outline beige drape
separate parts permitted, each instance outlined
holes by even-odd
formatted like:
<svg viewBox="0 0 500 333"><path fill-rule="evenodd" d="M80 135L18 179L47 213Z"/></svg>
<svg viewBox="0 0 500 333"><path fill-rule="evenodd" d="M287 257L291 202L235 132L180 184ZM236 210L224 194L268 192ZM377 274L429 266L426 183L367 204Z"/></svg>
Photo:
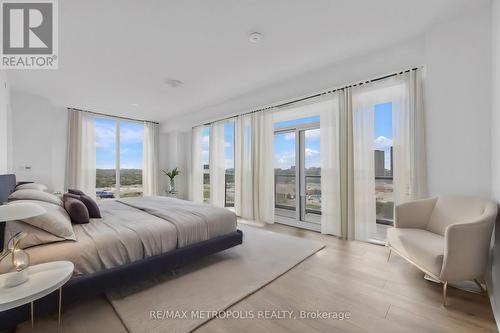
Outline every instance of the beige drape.
<svg viewBox="0 0 500 333"><path fill-rule="evenodd" d="M351 88L344 88L339 93L339 107L340 129L340 138L339 142L340 146L340 172L341 178L340 182L341 196L341 235L343 239L354 239L354 181L353 150L353 128L352 105L352 93Z"/></svg>
<svg viewBox="0 0 500 333"><path fill-rule="evenodd" d="M90 196L95 198L96 194L96 153L94 127L94 117L90 113L78 110L68 109L68 135L66 175L66 188L78 189Z"/></svg>
<svg viewBox="0 0 500 333"><path fill-rule="evenodd" d="M235 123L235 211L237 215L245 219L252 220L254 219L253 201L253 186L252 131L252 114L246 114L237 117Z"/></svg>
<svg viewBox="0 0 500 333"><path fill-rule="evenodd" d="M423 97L422 70L418 69L398 75L395 80L401 87L400 93L394 98L392 115L393 119L394 166L394 196L395 204L399 204L412 200L424 198L427 196L427 175L425 137L425 126Z"/></svg>
<svg viewBox="0 0 500 333"><path fill-rule="evenodd" d="M245 115L239 116L236 122L236 126L235 177L235 188L236 192L235 201L235 208L237 215L247 219L253 219L261 222L270 223L274 223L274 176L273 155L274 150L273 146L274 136L273 127L272 110L267 110Z"/></svg>
<svg viewBox="0 0 500 333"><path fill-rule="evenodd" d="M211 124L209 146L210 184L210 203L219 207L225 207L225 151L224 130L225 120L222 121L218 121Z"/></svg>
<svg viewBox="0 0 500 333"><path fill-rule="evenodd" d="M202 136L203 126L197 126L192 129L192 136L191 143L192 147L191 152L192 153L191 160L191 181L190 200L199 203L203 203L204 199L203 194L203 174L202 151Z"/></svg>
<svg viewBox="0 0 500 333"><path fill-rule="evenodd" d="M143 157L143 171L142 175L143 187L143 194L146 196L150 196L159 195L159 145L159 125L155 123L145 122L144 125Z"/></svg>

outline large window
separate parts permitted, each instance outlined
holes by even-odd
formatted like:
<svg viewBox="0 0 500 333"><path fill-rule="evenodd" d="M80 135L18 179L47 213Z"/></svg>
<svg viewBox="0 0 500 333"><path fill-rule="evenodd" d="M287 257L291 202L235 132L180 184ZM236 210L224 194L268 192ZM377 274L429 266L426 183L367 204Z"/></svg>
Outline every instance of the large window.
<svg viewBox="0 0 500 333"><path fill-rule="evenodd" d="M376 233L373 237L374 240L385 241L386 237L386 231L388 227L393 225L394 213L393 182L393 162L392 103L387 103L374 105L375 118L374 141L375 184L376 202L376 220L377 224Z"/></svg>
<svg viewBox="0 0 500 333"><path fill-rule="evenodd" d="M203 175L203 194L204 202L210 202L210 181L209 156L210 152L209 148L210 142L210 127L204 127L202 131L202 153Z"/></svg>
<svg viewBox="0 0 500 333"><path fill-rule="evenodd" d="M229 120L224 125L224 140L225 176L225 207L234 207L235 193L235 161L234 157L235 137L235 124L233 120Z"/></svg>
<svg viewBox="0 0 500 333"><path fill-rule="evenodd" d="M111 198L141 196L143 191L142 184L143 146L144 127L142 123L128 121L124 121L111 118L95 118L96 169L96 197L102 199Z"/></svg>
<svg viewBox="0 0 500 333"><path fill-rule="evenodd" d="M321 216L321 179L320 156L320 140L319 117L310 117L275 123L275 132L274 141L275 189L275 213L277 221L311 229L318 230Z"/></svg>

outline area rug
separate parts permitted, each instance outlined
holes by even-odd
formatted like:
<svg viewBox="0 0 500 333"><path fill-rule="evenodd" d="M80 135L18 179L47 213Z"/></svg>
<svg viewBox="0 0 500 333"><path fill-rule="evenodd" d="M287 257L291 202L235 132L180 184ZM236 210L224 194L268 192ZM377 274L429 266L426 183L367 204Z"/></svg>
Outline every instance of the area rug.
<svg viewBox="0 0 500 333"><path fill-rule="evenodd" d="M174 332L183 333L192 331L211 319L218 311L223 311L282 275L324 247L322 243L268 231L251 226L239 225L244 234L243 244L217 254L212 255L180 269L174 274L167 274L140 284L130 285L106 294L112 305L126 327L131 333L152 332Z"/></svg>

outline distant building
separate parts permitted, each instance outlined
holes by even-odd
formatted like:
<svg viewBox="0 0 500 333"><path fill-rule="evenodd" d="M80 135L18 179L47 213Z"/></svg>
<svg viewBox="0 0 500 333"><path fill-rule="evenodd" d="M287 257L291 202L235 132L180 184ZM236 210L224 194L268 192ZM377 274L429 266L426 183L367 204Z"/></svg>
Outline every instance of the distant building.
<svg viewBox="0 0 500 333"><path fill-rule="evenodd" d="M381 150L376 150L374 151L375 157L375 177L384 177L385 175L385 152Z"/></svg>

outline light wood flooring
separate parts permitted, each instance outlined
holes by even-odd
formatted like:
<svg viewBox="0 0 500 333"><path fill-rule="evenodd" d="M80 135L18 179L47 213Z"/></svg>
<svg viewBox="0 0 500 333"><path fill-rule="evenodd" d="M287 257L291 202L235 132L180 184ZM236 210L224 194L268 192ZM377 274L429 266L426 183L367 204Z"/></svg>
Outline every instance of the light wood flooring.
<svg viewBox="0 0 500 333"><path fill-rule="evenodd" d="M262 319L242 320L214 319L194 331L200 333L244 332L391 332L440 332L498 332L487 296L467 292L449 287L448 307L442 305L441 286L423 279L423 274L401 258L394 254L387 263L388 248L356 241L346 241L312 232L276 224L263 227L273 231L321 241L327 246L273 282L231 307L230 310L292 310L297 313L302 310L337 311L349 311L352 315L351 319L342 321L329 319L313 320L266 320ZM108 332L127 332L104 296L66 308L64 315L64 332ZM45 319L37 322L37 332L50 332L55 330L54 320ZM17 332L31 332L30 324L26 323L18 327Z"/></svg>

